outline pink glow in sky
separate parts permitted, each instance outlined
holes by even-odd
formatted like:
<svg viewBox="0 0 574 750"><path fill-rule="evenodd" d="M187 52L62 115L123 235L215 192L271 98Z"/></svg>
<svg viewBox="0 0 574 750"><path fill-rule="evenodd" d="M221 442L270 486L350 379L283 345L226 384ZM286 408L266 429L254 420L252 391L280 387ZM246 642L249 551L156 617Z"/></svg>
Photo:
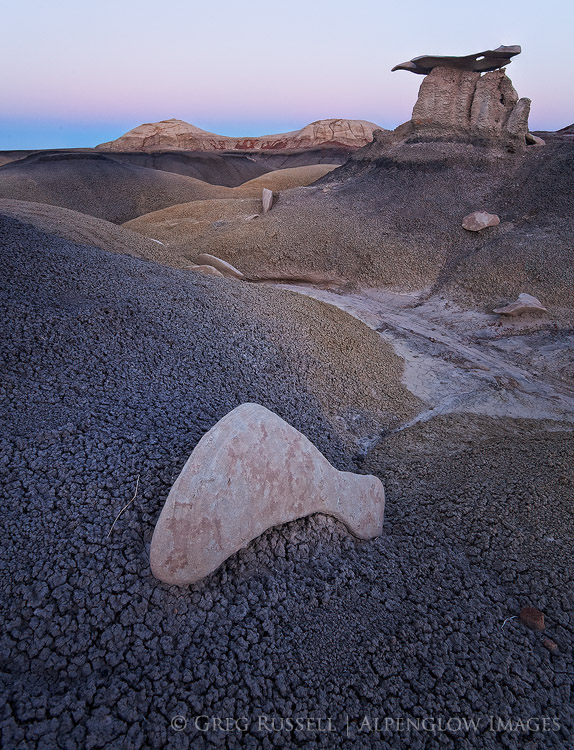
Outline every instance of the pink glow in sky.
<svg viewBox="0 0 574 750"><path fill-rule="evenodd" d="M296 0L274 4L262 0L197 2L193 0L159 3L142 0L59 1L55 3L22 0L3 10L3 39L0 48L0 149L87 146L117 137L139 123L177 117L205 129L231 135L253 135L295 129L319 118L340 117L371 120L389 129L409 119L422 78L406 72L390 73L391 66L421 54L466 54L505 44L522 44L523 52L507 69L519 94L533 99L530 129L555 129L574 122L574 92L569 65L574 14L572 2L516 0L472 4L451 0L437 4L419 0L402 3L367 0Z"/></svg>

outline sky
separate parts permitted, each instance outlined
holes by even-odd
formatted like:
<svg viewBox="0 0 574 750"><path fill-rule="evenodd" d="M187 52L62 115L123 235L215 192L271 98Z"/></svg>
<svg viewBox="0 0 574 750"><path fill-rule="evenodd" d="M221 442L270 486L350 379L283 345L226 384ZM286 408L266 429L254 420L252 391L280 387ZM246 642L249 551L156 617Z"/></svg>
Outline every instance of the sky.
<svg viewBox="0 0 574 750"><path fill-rule="evenodd" d="M392 66L423 54L462 55L518 43L523 51L507 69L519 95L532 98L530 130L554 130L574 122L574 87L571 63L574 4L569 0L510 0L480 3L381 0L210 0L166 0L162 3L145 0L21 0L3 6L0 52L0 150L46 148L90 147L115 138L137 125L174 117L223 135L258 135L295 130L317 119L336 117L368 120L390 129L409 119L423 77L403 71L391 73Z"/></svg>

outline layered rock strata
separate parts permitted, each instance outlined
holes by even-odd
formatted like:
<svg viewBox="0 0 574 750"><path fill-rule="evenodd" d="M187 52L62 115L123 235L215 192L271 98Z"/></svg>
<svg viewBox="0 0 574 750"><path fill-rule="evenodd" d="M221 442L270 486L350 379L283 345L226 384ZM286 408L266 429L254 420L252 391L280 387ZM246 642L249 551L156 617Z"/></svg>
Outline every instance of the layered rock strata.
<svg viewBox="0 0 574 750"><path fill-rule="evenodd" d="M488 50L465 56L439 56L425 55L414 58L408 62L402 63L392 68L392 71L404 70L425 76L437 67L448 67L461 70L480 72L492 71L505 66L512 62L511 58L521 53L521 47L517 45L506 46L502 45L494 50Z"/></svg>
<svg viewBox="0 0 574 750"><path fill-rule="evenodd" d="M430 139L453 138L465 138L525 146L530 106L530 99L519 98L504 70L496 70L482 75L477 72L445 67L437 67L422 81L417 101L413 109L411 122L413 135Z"/></svg>
<svg viewBox="0 0 574 750"><path fill-rule="evenodd" d="M158 122L142 124L113 141L100 144L96 148L103 151L144 152L179 150L204 151L233 150L298 150L322 147L344 147L348 149L357 149L372 141L374 131L381 128L374 123L362 120L330 119L316 121L296 131L256 137L228 137L206 131L184 121L172 118Z"/></svg>

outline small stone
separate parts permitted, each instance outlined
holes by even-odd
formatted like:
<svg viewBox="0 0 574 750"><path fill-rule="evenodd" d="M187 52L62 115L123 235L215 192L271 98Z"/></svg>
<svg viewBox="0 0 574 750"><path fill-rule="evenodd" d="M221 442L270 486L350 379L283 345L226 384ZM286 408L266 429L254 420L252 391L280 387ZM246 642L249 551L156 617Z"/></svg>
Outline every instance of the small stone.
<svg viewBox="0 0 574 750"><path fill-rule="evenodd" d="M549 638L545 638L543 642L543 645L552 653L556 653L558 650L558 646L553 640Z"/></svg>
<svg viewBox="0 0 574 750"><path fill-rule="evenodd" d="M543 139L528 132L527 131L526 136L526 141L528 145L545 146L546 142Z"/></svg>
<svg viewBox="0 0 574 750"><path fill-rule="evenodd" d="M271 210L273 202L273 192L267 188L263 188L262 193L262 213L264 214Z"/></svg>
<svg viewBox="0 0 574 750"><path fill-rule="evenodd" d="M538 609L531 607L525 607L520 612L519 618L521 622L532 630L543 631L545 627L544 620L544 614Z"/></svg>
<svg viewBox="0 0 574 750"><path fill-rule="evenodd" d="M207 253L202 253L196 259L197 264L206 264L218 270L222 276L239 279L243 279L244 277L243 273L229 263L217 257Z"/></svg>
<svg viewBox="0 0 574 750"><path fill-rule="evenodd" d="M488 227L500 225L500 218L496 215L481 211L476 211L463 218L462 227L469 231L478 232Z"/></svg>
<svg viewBox="0 0 574 750"><path fill-rule="evenodd" d="M515 316L531 312L549 312L536 297L525 293L521 293L515 302L506 305L506 306L494 309L493 312L502 315Z"/></svg>
<svg viewBox="0 0 574 750"><path fill-rule="evenodd" d="M192 264L186 268L192 271L223 278L224 275L217 269L211 265L201 264Z"/></svg>

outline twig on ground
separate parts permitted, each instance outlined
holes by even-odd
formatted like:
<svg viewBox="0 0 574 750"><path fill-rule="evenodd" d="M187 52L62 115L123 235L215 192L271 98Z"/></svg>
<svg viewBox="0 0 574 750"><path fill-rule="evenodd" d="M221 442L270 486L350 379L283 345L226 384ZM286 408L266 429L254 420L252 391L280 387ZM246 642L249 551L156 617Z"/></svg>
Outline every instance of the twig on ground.
<svg viewBox="0 0 574 750"><path fill-rule="evenodd" d="M138 474L136 481L136 486L134 494L130 501L120 510L115 519L108 533L106 538L109 538L117 521L121 515L136 498L137 496L140 475Z"/></svg>
<svg viewBox="0 0 574 750"><path fill-rule="evenodd" d="M501 631L502 630L507 622L517 618L519 616L512 616L505 619L501 627Z"/></svg>

